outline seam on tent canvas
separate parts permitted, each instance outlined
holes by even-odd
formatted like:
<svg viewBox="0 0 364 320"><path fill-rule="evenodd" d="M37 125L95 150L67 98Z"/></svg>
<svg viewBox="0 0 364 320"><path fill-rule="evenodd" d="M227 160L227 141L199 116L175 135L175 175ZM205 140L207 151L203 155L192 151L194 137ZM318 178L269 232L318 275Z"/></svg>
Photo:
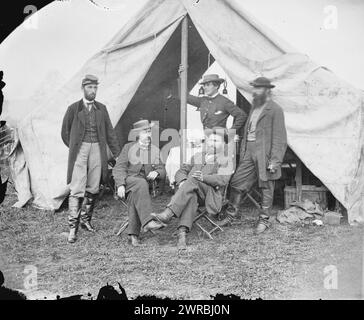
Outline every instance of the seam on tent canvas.
<svg viewBox="0 0 364 320"><path fill-rule="evenodd" d="M105 58L104 62L105 60L104 67L104 75L106 75L107 71L108 56L108 55L107 53Z"/></svg>
<svg viewBox="0 0 364 320"><path fill-rule="evenodd" d="M260 24L259 24L255 21L246 13L242 11L239 7L235 6L231 3L228 1L224 1L225 5L242 17L248 24L264 37L279 50L283 53L291 52L293 51L297 51L286 43L283 39L278 39L277 35L275 34L266 27Z"/></svg>
<svg viewBox="0 0 364 320"><path fill-rule="evenodd" d="M117 44L108 48L102 50L99 52L109 54L116 51L127 47L134 46L147 41L154 39L167 29L178 21L182 20L186 15L186 14L180 16L170 23L159 30L155 32L149 34L142 38L135 40L131 42Z"/></svg>
<svg viewBox="0 0 364 320"><path fill-rule="evenodd" d="M120 32L125 29L125 30L122 34L117 37L112 39L106 46L106 47L111 43L120 43L140 24L149 16L151 12L163 2L166 0L152 0L145 3L145 4L128 22L120 31Z"/></svg>

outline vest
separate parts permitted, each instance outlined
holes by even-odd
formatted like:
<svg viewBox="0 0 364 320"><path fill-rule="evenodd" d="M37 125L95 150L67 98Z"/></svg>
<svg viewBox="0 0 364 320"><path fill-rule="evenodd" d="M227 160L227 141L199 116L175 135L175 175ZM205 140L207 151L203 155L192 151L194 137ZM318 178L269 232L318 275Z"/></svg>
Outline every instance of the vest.
<svg viewBox="0 0 364 320"><path fill-rule="evenodd" d="M92 143L97 143L99 142L97 129L96 118L95 107L93 106L89 112L86 106L83 111L85 114L85 133L83 138L83 142Z"/></svg>

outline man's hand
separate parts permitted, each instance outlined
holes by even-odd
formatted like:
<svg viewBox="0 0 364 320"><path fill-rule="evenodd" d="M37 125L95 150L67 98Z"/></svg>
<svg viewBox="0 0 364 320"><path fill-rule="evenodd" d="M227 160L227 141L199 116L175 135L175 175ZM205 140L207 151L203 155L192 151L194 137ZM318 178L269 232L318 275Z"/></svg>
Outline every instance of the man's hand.
<svg viewBox="0 0 364 320"><path fill-rule="evenodd" d="M235 134L234 137L234 141L235 143L239 142L240 138L239 139L239 135Z"/></svg>
<svg viewBox="0 0 364 320"><path fill-rule="evenodd" d="M119 197L123 199L124 197L125 199L125 186L123 185L119 187L118 186L118 191L117 193Z"/></svg>
<svg viewBox="0 0 364 320"><path fill-rule="evenodd" d="M152 181L156 179L158 177L159 173L156 171L151 171L146 178L148 180L152 180Z"/></svg>
<svg viewBox="0 0 364 320"><path fill-rule="evenodd" d="M185 71L185 69L183 65L181 64L180 64L178 69L178 73L180 77L181 73Z"/></svg>
<svg viewBox="0 0 364 320"><path fill-rule="evenodd" d="M202 171L196 171L194 172L193 172L191 176L202 182L203 180L203 175Z"/></svg>
<svg viewBox="0 0 364 320"><path fill-rule="evenodd" d="M274 164L269 162L267 169L270 173L275 173L277 170L278 166Z"/></svg>

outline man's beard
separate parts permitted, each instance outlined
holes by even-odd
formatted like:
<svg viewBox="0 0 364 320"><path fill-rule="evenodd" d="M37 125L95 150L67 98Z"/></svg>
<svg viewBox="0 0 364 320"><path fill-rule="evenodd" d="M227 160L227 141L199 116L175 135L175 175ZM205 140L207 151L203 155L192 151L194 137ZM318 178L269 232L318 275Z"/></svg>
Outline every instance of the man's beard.
<svg viewBox="0 0 364 320"><path fill-rule="evenodd" d="M146 137L143 139L139 139L140 146L141 145L144 147L149 147L151 143L151 139L150 137Z"/></svg>
<svg viewBox="0 0 364 320"><path fill-rule="evenodd" d="M93 101L94 100L96 95L92 94L85 94L85 99L89 101Z"/></svg>
<svg viewBox="0 0 364 320"><path fill-rule="evenodd" d="M263 105L266 102L267 96L265 93L260 95L255 95L254 94L252 103L253 107L259 107Z"/></svg>

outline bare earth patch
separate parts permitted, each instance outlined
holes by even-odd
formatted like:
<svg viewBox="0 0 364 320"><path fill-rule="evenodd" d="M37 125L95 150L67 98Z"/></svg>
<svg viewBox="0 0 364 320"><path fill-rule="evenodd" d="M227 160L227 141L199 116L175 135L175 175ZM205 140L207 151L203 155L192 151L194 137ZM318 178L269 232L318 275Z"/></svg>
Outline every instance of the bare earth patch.
<svg viewBox="0 0 364 320"><path fill-rule="evenodd" d="M120 237L115 235L120 223L126 216L126 210L108 193L97 205L93 223L98 231L92 235L80 229L78 241L72 245L67 243L67 209L55 213L40 211L29 206L24 209L10 208L17 198L10 185L5 201L0 207L0 267L5 277L5 284L8 288L24 290L24 268L29 264L37 267L38 289L36 299L45 294L49 300L57 294L61 297L78 294L97 296L98 290L107 283L116 286L118 281L125 289L129 298L146 295L179 299L209 299L217 294L234 294L246 299L334 299L363 299L363 228L350 226L345 223L336 227L313 227L286 226L276 223L265 233L259 236L252 234L257 212L251 208L242 208L244 214L240 222L216 235L215 240L207 240L196 228L188 235L189 247L185 254L179 254L176 249L175 222L154 236L149 233L142 236L143 247L135 249L128 245L125 234ZM333 264L338 270L338 288L333 290L324 289L324 268ZM155 211L160 211L167 202L170 195L164 195L154 200Z"/></svg>

